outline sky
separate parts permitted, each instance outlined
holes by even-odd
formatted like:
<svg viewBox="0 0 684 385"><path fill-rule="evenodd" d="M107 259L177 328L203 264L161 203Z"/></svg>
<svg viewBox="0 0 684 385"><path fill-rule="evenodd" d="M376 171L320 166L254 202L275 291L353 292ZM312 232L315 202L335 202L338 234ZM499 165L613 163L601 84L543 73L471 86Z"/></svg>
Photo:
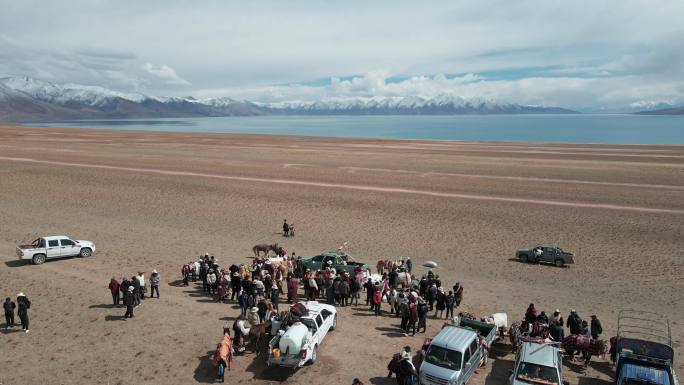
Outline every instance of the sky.
<svg viewBox="0 0 684 385"><path fill-rule="evenodd" d="M124 1L72 0L66 1L0 0L0 75L27 76L57 83L72 83L101 86L120 91L172 96L225 97L263 102L298 101L360 97L371 98L418 96L427 98L445 94L519 104L563 107L586 111L616 111L652 108L667 105L684 105L684 0L643 1L623 0L581 1L398 1Z"/></svg>

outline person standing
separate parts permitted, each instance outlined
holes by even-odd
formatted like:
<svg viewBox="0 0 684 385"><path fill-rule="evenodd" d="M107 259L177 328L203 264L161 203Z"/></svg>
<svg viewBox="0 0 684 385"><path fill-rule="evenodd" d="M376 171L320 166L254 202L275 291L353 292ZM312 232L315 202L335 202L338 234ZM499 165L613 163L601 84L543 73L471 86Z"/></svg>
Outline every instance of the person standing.
<svg viewBox="0 0 684 385"><path fill-rule="evenodd" d="M156 290L158 300L160 297L159 290L160 276L156 270L153 270L151 275L150 278L150 284L151 290L150 297L154 299L154 294Z"/></svg>
<svg viewBox="0 0 684 385"><path fill-rule="evenodd" d="M374 302L373 298L374 292L374 286L371 278L367 278L367 282L364 283L364 287L366 291L366 305L370 305L370 309L373 310L374 308Z"/></svg>
<svg viewBox="0 0 684 385"><path fill-rule="evenodd" d="M431 311L434 309L434 305L437 295L437 286L433 283L428 289L426 294L426 298L429 305L429 311Z"/></svg>
<svg viewBox="0 0 684 385"><path fill-rule="evenodd" d="M242 279L239 273L235 271L232 275L231 282L232 289L231 296L231 300L234 300L238 298L240 294L242 285Z"/></svg>
<svg viewBox="0 0 684 385"><path fill-rule="evenodd" d="M460 305L463 299L463 286L459 283L461 282L456 282L453 288L454 292L455 300L455 306L457 309Z"/></svg>
<svg viewBox="0 0 684 385"><path fill-rule="evenodd" d="M422 333L426 333L426 322L428 311L428 306L424 300L422 299L424 298L419 297L418 302L417 308L418 320L418 326L417 328L420 333L421 326L422 328Z"/></svg>
<svg viewBox="0 0 684 385"><path fill-rule="evenodd" d="M5 329L7 329L14 326L15 325L14 316L14 309L16 308L16 304L12 301L11 300L8 296L3 304L4 312L6 323Z"/></svg>
<svg viewBox="0 0 684 385"><path fill-rule="evenodd" d="M446 314L445 319L453 318L454 317L454 313L455 297L452 291L449 291L449 292L446 298Z"/></svg>
<svg viewBox="0 0 684 385"><path fill-rule="evenodd" d="M126 307L126 311L124 317L125 318L133 318L134 316L133 311L135 304L135 297L134 290L135 290L133 285L130 285L124 295L124 303Z"/></svg>
<svg viewBox="0 0 684 385"><path fill-rule="evenodd" d="M413 263L412 262L410 257L407 257L407 259L405 263L406 264L406 268L409 274L413 273L412 272Z"/></svg>
<svg viewBox="0 0 684 385"><path fill-rule="evenodd" d="M408 300L404 298L399 298L399 312L401 317L401 321L400 326L404 335L408 335L408 328L410 317L410 311L408 303Z"/></svg>
<svg viewBox="0 0 684 385"><path fill-rule="evenodd" d="M119 282L114 278L116 277L111 277L110 283L109 283L108 287L110 290L112 296L113 304L115 307L119 305L120 286Z"/></svg>
<svg viewBox="0 0 684 385"><path fill-rule="evenodd" d="M288 303L298 302L298 279L295 277L290 273L288 273L287 284L288 293L287 291Z"/></svg>
<svg viewBox="0 0 684 385"><path fill-rule="evenodd" d="M418 321L417 303L410 303L409 308L409 322L406 329L407 335L410 328L412 331L412 336L415 336L416 332L416 325Z"/></svg>
<svg viewBox="0 0 684 385"><path fill-rule="evenodd" d="M272 304L276 312L279 312L279 301L280 291L277 285L273 285L271 289L270 298Z"/></svg>
<svg viewBox="0 0 684 385"><path fill-rule="evenodd" d="M597 317L596 315L591 315L591 335L592 339L596 340L599 339L599 338L602 333L602 326L600 321Z"/></svg>
<svg viewBox="0 0 684 385"><path fill-rule="evenodd" d="M359 299L359 295L360 287L359 283L356 279L352 279L349 284L351 296L350 305L354 304L358 306Z"/></svg>
<svg viewBox="0 0 684 385"><path fill-rule="evenodd" d="M134 306L139 306L141 303L140 299L141 299L140 295L141 287L140 282L135 275L131 279L131 286L129 287L133 287L133 294Z"/></svg>
<svg viewBox="0 0 684 385"><path fill-rule="evenodd" d="M136 277L139 282L140 287L139 294L139 298L140 300L144 299L146 291L146 282L145 277L143 272L138 272L138 276Z"/></svg>
<svg viewBox="0 0 684 385"><path fill-rule="evenodd" d="M26 296L23 292L19 292L17 296L17 301L18 309L17 313L20 319L22 325L22 329L27 333L29 332L29 322L28 309L30 308L31 304L30 300Z"/></svg>
<svg viewBox="0 0 684 385"><path fill-rule="evenodd" d="M441 318L446 308L446 296L444 293L443 289L440 287L438 290L436 298L436 303L435 318L438 318L437 313L439 313L439 318Z"/></svg>
<svg viewBox="0 0 684 385"><path fill-rule="evenodd" d="M289 235L290 227L286 220L285 219L282 227L283 231L283 235L284 237L288 237Z"/></svg>
<svg viewBox="0 0 684 385"><path fill-rule="evenodd" d="M373 299L373 310L375 311L375 315L377 316L381 314L381 310L380 307L382 299L382 294L380 288L374 288Z"/></svg>
<svg viewBox="0 0 684 385"><path fill-rule="evenodd" d="M573 335L580 335L582 332L582 320L577 313L576 310L572 309L570 314L568 317L567 322L567 326L570 330L570 334Z"/></svg>

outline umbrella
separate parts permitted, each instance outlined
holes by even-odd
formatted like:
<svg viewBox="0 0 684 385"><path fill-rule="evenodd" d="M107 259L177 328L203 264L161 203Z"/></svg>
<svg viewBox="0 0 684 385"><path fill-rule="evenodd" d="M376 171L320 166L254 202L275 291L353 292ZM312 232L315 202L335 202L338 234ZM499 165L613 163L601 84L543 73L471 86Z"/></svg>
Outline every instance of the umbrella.
<svg viewBox="0 0 684 385"><path fill-rule="evenodd" d="M426 261L422 266L429 268L436 268L438 266L436 262L432 261Z"/></svg>

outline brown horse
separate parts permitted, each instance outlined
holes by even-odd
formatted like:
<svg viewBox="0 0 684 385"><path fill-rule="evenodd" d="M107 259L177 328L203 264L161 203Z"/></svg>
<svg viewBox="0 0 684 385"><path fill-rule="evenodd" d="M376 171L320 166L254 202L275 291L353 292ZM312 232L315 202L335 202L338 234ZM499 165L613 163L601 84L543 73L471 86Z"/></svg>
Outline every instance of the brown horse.
<svg viewBox="0 0 684 385"><path fill-rule="evenodd" d="M271 328L271 320L264 321L266 322L251 327L249 333L249 343L256 354L257 358L266 346L265 344L268 340L270 334Z"/></svg>

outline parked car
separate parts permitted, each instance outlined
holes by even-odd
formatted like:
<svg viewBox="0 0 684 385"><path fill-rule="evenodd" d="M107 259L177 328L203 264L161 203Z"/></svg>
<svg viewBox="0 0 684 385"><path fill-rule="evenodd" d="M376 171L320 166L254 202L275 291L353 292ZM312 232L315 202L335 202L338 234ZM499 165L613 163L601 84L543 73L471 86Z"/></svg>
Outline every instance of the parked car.
<svg viewBox="0 0 684 385"><path fill-rule="evenodd" d="M48 236L36 239L30 244L17 246L16 253L20 260L31 260L34 265L42 264L48 259L52 259L77 256L88 257L96 250L95 243L84 240L73 240L66 236Z"/></svg>
<svg viewBox="0 0 684 385"><path fill-rule="evenodd" d="M496 336L496 325L460 318L458 325L447 325L435 336L426 352L425 359L421 365L419 375L420 385L466 385L478 367L484 354L488 354L479 343L478 331L484 336L490 347Z"/></svg>
<svg viewBox="0 0 684 385"><path fill-rule="evenodd" d="M337 324L336 307L314 301L303 302L307 310L307 314L298 318L299 322L286 326L284 330L279 330L277 335L269 341L269 353L267 365L274 365L295 368L303 366L308 362L314 364L317 358L317 350L328 333L336 328Z"/></svg>
<svg viewBox="0 0 684 385"><path fill-rule="evenodd" d="M342 254L333 252L323 253L313 257L306 257L302 258L302 265L304 270L309 269L312 271L320 270L324 268L331 267L335 269L335 271L346 270L351 276L355 276L355 267L360 266L367 270L368 270L368 265L361 262L356 262L353 258L346 254Z"/></svg>
<svg viewBox="0 0 684 385"><path fill-rule="evenodd" d="M516 253L516 258L523 262L542 263L550 263L554 264L558 267L562 267L568 264L574 264L574 254L567 252L556 246L544 244L540 244L528 249L519 249Z"/></svg>
<svg viewBox="0 0 684 385"><path fill-rule="evenodd" d="M569 385L568 381L563 380L563 376L562 355L559 348L556 344L550 344L534 342L523 342L519 348L516 357L515 365L510 378L510 385L517 385L541 384L548 385Z"/></svg>

